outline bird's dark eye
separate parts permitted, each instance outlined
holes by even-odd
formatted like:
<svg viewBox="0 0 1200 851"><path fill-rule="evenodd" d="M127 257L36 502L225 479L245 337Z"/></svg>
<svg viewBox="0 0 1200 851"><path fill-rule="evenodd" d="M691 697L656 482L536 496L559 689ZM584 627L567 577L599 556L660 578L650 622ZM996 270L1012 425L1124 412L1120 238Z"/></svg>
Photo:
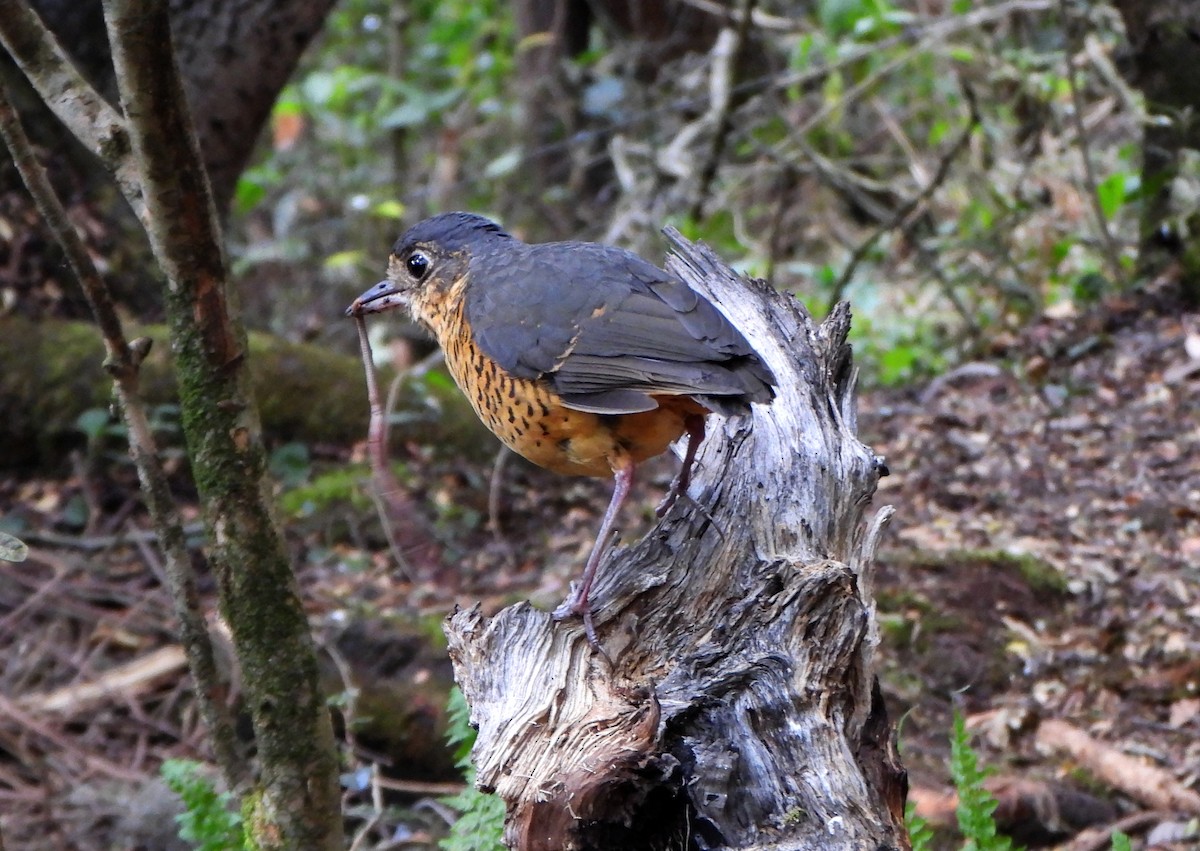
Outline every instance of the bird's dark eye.
<svg viewBox="0 0 1200 851"><path fill-rule="evenodd" d="M406 267L409 273L414 280L419 281L423 279L427 273L429 268L429 260L427 256L421 252L416 251L409 256L406 262Z"/></svg>

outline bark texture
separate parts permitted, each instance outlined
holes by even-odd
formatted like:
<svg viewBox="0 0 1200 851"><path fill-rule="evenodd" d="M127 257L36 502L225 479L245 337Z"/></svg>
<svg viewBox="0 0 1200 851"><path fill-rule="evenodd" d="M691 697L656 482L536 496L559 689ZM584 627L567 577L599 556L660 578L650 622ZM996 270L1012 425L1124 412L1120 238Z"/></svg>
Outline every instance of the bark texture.
<svg viewBox="0 0 1200 851"><path fill-rule="evenodd" d="M509 804L507 842L520 849L768 848L879 849L906 847L902 821L904 783L881 700L873 694L872 655L877 642L870 577L872 558L890 508L863 522L883 462L856 439L848 308L843 303L819 326L793 298L737 277L709 251L668 232L677 248L667 267L719 304L763 356L779 380L778 399L745 418L711 417L688 498L680 500L643 541L608 554L593 592L596 629L610 662L590 649L577 622L558 623L524 603L487 619L476 609L456 612L447 623L452 661L479 730L474 753L480 787L494 790Z"/></svg>

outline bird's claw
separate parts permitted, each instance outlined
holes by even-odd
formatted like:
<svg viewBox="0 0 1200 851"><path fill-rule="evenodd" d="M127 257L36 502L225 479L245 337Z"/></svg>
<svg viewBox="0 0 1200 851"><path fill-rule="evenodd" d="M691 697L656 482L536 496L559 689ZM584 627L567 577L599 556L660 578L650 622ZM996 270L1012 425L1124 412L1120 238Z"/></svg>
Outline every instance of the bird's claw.
<svg viewBox="0 0 1200 851"><path fill-rule="evenodd" d="M553 619L558 622L577 617L582 620L585 636L590 647L607 661L611 666L611 661L599 643L593 620L593 613L590 605L587 601L581 600L576 586L572 582L572 590L568 596L552 613Z"/></svg>
<svg viewBox="0 0 1200 851"><path fill-rule="evenodd" d="M678 488L673 485L669 492L657 506L655 509L655 516L658 520L664 517L678 500L680 494Z"/></svg>

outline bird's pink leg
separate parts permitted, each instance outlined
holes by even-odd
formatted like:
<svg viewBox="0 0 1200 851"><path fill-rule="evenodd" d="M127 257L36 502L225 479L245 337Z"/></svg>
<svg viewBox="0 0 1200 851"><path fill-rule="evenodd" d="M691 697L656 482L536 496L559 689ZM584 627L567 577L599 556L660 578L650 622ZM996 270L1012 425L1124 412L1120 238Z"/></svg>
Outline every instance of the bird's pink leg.
<svg viewBox="0 0 1200 851"><path fill-rule="evenodd" d="M680 472L667 495L656 509L656 516L662 518L672 506L681 494L685 493L690 482L691 470L699 447L705 436L705 416L701 414L688 414L684 421L688 435L688 439Z"/></svg>
<svg viewBox="0 0 1200 851"><path fill-rule="evenodd" d="M585 566L581 579L570 595L553 613L555 620L561 620L576 615L582 617L589 645L600 651L593 624L589 596L599 564L609 547L611 536L621 508L628 495L633 482L635 465L630 459L624 459L624 463L614 467L614 489L595 542Z"/></svg>

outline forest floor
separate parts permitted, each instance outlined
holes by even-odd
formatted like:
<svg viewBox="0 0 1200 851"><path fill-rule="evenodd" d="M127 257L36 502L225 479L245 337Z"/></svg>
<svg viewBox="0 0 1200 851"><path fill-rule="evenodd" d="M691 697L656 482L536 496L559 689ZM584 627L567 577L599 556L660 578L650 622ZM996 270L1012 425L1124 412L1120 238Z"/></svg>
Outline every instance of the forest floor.
<svg viewBox="0 0 1200 851"><path fill-rule="evenodd" d="M1073 849L1108 847L1075 835L1089 823L1108 827L1122 818L1137 847L1197 847L1192 799L1200 790L1200 315L1178 315L1133 301L1113 301L1089 314L1048 318L998 349L994 360L965 365L923 386L865 393L860 401L860 436L890 464L874 502L898 508L879 561L880 675L919 807L937 824L953 817L948 760L953 707L965 714L980 761L994 769L1005 822L1023 826L1021 842L1074 841ZM0 481L0 516L21 517L30 560L0 567L0 817L7 849L174 849L171 796L154 778L163 757L206 756L155 551L127 468L97 478L83 467L70 479ZM372 789L398 805L360 847L424 847L443 828L445 809L436 799L455 775L438 737L449 668L429 635L452 605L481 602L487 612L526 597L547 608L559 601L585 554L610 487L606 482L563 480L514 460L498 483L502 536L487 528L490 465L418 452L407 463L421 503L437 507L435 525L460 556L458 588L404 581L367 525L371 506L358 504L288 523L303 593L327 661L332 693L351 679L377 702L359 713L349 764L347 809L360 826L372 813ZM627 539L645 527L676 462L663 459L648 466L626 518ZM387 752L409 768L381 782L366 767ZM367 735L366 718L383 716L401 706L393 731ZM79 500L95 508L85 529L77 526Z"/></svg>

